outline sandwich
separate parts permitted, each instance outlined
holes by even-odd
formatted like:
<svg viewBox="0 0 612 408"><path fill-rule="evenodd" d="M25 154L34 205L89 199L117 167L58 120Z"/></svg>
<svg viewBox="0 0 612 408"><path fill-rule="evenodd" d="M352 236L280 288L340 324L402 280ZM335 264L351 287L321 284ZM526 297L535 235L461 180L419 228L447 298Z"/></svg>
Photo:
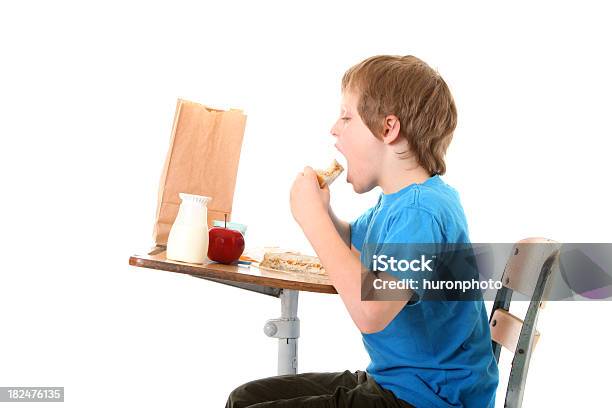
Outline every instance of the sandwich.
<svg viewBox="0 0 612 408"><path fill-rule="evenodd" d="M264 254L263 260L260 263L260 267L283 271L310 273L320 275L324 275L326 274L325 270L317 257L301 254L297 252L285 251L269 251Z"/></svg>
<svg viewBox="0 0 612 408"><path fill-rule="evenodd" d="M333 181L345 170L335 159L332 164L327 169L323 170L315 170L320 187L322 188L326 185L330 186Z"/></svg>

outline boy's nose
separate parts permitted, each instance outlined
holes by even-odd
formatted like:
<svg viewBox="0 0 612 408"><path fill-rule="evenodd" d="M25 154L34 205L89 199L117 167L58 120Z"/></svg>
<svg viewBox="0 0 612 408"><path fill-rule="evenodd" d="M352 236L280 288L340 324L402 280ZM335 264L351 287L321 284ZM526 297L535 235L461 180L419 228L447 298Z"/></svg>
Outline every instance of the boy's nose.
<svg viewBox="0 0 612 408"><path fill-rule="evenodd" d="M335 137L339 137L338 136L337 128L338 122L337 120L332 126L330 130L331 135Z"/></svg>

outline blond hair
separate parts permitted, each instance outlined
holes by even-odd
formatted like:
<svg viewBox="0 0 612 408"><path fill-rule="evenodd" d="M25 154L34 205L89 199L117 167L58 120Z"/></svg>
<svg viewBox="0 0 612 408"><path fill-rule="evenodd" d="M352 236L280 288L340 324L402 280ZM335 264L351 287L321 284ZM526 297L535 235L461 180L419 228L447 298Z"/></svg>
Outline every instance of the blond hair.
<svg viewBox="0 0 612 408"><path fill-rule="evenodd" d="M342 79L342 91L351 91L358 94L358 112L364 122L375 136L379 137L383 132L384 120L387 115L396 115L400 123L400 133L408 142L409 149L415 156L418 163L431 175L446 173L444 157L456 127L457 117L456 107L448 86L439 74L423 61L413 56L401 56L381 55L368 58L347 70ZM399 153L404 155L408 151Z"/></svg>

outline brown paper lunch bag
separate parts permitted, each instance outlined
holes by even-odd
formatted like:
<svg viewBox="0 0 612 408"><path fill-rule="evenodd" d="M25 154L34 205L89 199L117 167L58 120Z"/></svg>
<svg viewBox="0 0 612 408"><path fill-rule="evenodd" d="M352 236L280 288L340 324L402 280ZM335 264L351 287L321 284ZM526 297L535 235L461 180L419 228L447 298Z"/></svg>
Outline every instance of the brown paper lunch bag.
<svg viewBox="0 0 612 408"><path fill-rule="evenodd" d="M247 116L239 109L231 109L227 111L211 108L195 102L179 99L177 103L169 148L160 180L156 218L153 235L156 245L166 245L169 232L176 216L181 201L178 194L182 192L207 196L212 198L208 205L208 223L210 227L214 220L223 220L226 213L230 221L240 154Z"/></svg>

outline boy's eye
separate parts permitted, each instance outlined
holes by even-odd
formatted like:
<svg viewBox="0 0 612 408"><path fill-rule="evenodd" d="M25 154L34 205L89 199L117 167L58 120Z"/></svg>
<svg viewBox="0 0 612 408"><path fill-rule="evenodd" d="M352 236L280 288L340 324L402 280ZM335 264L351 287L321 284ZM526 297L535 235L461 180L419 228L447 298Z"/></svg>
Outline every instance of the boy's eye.
<svg viewBox="0 0 612 408"><path fill-rule="evenodd" d="M341 117L341 120L345 121L345 122L351 119L348 117Z"/></svg>

